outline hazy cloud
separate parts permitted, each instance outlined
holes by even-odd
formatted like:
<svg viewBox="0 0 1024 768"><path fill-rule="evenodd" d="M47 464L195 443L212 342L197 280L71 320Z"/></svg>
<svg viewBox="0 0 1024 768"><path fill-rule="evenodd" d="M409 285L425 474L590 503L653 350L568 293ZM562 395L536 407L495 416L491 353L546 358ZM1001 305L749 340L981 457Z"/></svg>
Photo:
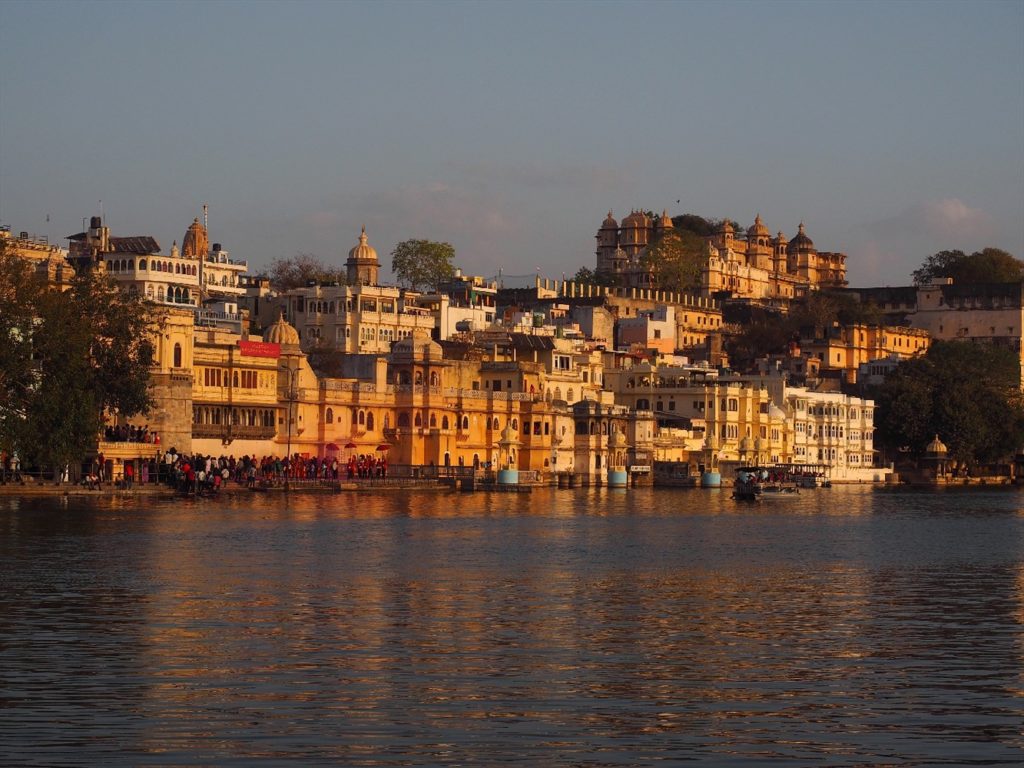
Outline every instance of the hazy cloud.
<svg viewBox="0 0 1024 768"><path fill-rule="evenodd" d="M950 198L927 201L906 209L893 217L878 221L869 226L869 230L880 238L901 237L905 235L923 235L940 238L954 239L958 242L965 240L973 242L991 235L994 231L994 218L983 210L971 207L959 199Z"/></svg>

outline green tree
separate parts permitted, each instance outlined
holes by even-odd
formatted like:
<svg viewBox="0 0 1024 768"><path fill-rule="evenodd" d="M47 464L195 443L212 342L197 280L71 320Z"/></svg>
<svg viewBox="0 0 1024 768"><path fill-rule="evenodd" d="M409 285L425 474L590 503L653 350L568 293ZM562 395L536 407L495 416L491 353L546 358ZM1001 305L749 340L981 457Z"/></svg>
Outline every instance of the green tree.
<svg viewBox="0 0 1024 768"><path fill-rule="evenodd" d="M18 433L29 408L32 394L37 384L37 374L33 361L33 335L36 329L37 307L44 290L43 281L35 274L24 260L5 250L4 241L0 239L0 390L4 395L0 400L0 447L9 449L16 444Z"/></svg>
<svg viewBox="0 0 1024 768"><path fill-rule="evenodd" d="M309 253L299 253L292 257L280 257L271 262L269 274L272 287L280 292L299 287L304 287L311 283L344 282L347 275L345 271L331 267L316 255Z"/></svg>
<svg viewBox="0 0 1024 768"><path fill-rule="evenodd" d="M941 251L925 259L920 268L911 273L915 284L920 285L939 278L952 278L955 284L1014 282L1024 279L1024 262L1005 251L997 248L988 247L968 255L959 250Z"/></svg>
<svg viewBox="0 0 1024 768"><path fill-rule="evenodd" d="M439 285L453 276L455 251L452 245L446 242L437 242L411 239L399 243L392 252L392 271L398 283L413 290L436 289Z"/></svg>
<svg viewBox="0 0 1024 768"><path fill-rule="evenodd" d="M618 284L618 280L616 275L600 271L594 270L584 266L579 268L571 280L578 283L606 286L613 286Z"/></svg>
<svg viewBox="0 0 1024 768"><path fill-rule="evenodd" d="M921 455L929 441L937 434L948 446L952 457L964 463L997 461L1014 453L1024 439L1024 406L1021 401L1019 356L1012 351L1004 348L967 342L935 342L924 357L903 361L875 393L877 436L880 445Z"/></svg>
<svg viewBox="0 0 1024 768"><path fill-rule="evenodd" d="M660 289L688 293L694 293L700 291L702 271L707 262L709 251L708 244L703 238L688 231L675 230L667 233L654 243L646 248L642 255L642 264L652 272L656 284Z"/></svg>
<svg viewBox="0 0 1024 768"><path fill-rule="evenodd" d="M155 356L151 336L157 326L142 298L120 290L109 277L90 272L75 277L68 291L55 290L35 278L20 259L0 254L0 383L6 395L0 408L0 447L17 449L26 463L55 467L78 462L95 446L105 413L115 410L127 418L144 412L150 407L149 372Z"/></svg>

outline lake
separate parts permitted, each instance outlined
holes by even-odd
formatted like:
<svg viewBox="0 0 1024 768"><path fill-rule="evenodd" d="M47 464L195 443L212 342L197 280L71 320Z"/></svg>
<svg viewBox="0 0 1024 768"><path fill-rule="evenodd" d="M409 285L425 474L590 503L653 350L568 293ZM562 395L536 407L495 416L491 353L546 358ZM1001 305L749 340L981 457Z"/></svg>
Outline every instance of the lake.
<svg viewBox="0 0 1024 768"><path fill-rule="evenodd" d="M732 501L727 490L539 490L529 494L426 492L311 495L255 494L196 501L165 498L0 499L0 763L24 765L338 765L365 766L494 765L632 766L686 763L712 765L1021 765L1024 760L1024 493L1013 489L922 492L857 486L808 491L791 501L751 505Z"/></svg>

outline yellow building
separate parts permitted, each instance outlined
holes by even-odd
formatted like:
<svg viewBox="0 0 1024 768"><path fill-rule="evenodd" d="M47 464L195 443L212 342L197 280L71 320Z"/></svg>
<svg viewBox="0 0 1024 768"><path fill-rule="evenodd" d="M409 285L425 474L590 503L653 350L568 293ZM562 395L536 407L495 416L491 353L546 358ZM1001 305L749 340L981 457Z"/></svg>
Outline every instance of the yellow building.
<svg viewBox="0 0 1024 768"><path fill-rule="evenodd" d="M849 383L856 383L858 370L863 364L886 358L906 359L926 353L931 337L928 331L916 328L895 326L871 326L858 324L846 326L833 326L821 338L801 340L801 352L808 357L817 357L821 362L820 369L823 373L829 371L839 371L843 380Z"/></svg>

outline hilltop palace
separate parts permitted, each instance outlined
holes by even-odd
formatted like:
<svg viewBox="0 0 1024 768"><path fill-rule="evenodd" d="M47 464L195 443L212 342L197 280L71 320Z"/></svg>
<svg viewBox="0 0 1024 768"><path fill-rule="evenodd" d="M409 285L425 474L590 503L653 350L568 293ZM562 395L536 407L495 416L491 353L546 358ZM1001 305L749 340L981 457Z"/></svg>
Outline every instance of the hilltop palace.
<svg viewBox="0 0 1024 768"><path fill-rule="evenodd" d="M737 237L732 224L725 220L716 235L708 239L709 258L702 272L701 293L706 296L728 294L739 298L788 300L805 296L808 291L826 287L846 286L846 254L818 251L805 231L804 223L800 223L797 234L789 241L781 230L773 237L759 214L742 239ZM675 228L666 210L661 217L652 217L643 212L633 211L618 224L610 211L597 232L596 268L598 272L619 277L625 285L632 287L653 287L650 272L641 259L644 251Z"/></svg>

